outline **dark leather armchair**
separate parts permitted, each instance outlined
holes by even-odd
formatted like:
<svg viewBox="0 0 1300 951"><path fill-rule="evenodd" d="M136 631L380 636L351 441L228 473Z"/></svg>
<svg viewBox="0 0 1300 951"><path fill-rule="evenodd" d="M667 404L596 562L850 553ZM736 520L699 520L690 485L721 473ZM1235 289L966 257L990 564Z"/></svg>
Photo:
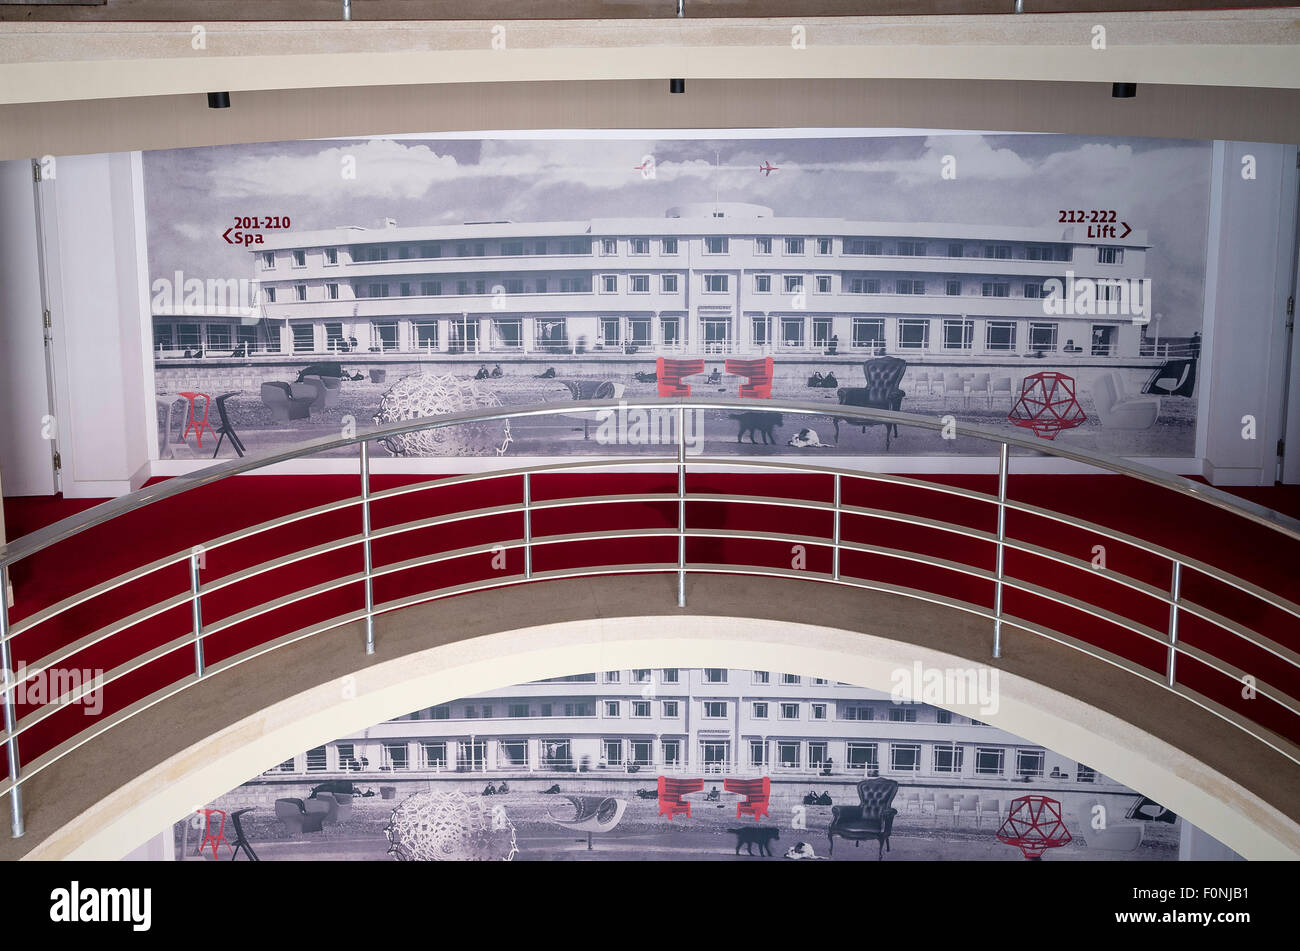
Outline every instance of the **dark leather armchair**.
<svg viewBox="0 0 1300 951"><path fill-rule="evenodd" d="M883 852L888 850L893 820L898 811L890 806L899 786L896 781L887 779L872 779L859 782L857 786L860 802L858 806L832 806L832 819L828 828L829 852L833 855L833 842L836 835L859 844L864 840L877 840L880 845L877 859L883 858Z"/></svg>
<svg viewBox="0 0 1300 951"><path fill-rule="evenodd" d="M837 398L841 405L883 409L897 412L901 410L901 403L906 394L899 386L907 367L907 361L896 357L880 357L864 362L864 371L867 385L863 387L847 387L837 389ZM886 424L886 451L889 447L891 431L893 436L898 436L898 427L893 424ZM834 418L835 439L838 443L840 418ZM864 433L867 425L877 425L877 423L854 421L860 424Z"/></svg>

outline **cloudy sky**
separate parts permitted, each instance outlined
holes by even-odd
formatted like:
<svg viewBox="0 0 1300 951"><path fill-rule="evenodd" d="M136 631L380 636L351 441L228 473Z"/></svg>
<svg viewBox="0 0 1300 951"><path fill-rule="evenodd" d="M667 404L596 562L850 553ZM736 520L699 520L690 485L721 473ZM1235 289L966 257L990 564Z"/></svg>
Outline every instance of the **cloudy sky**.
<svg viewBox="0 0 1300 951"><path fill-rule="evenodd" d="M772 207L777 215L913 222L948 222L1024 226L1057 226L1060 209L1111 209L1136 229L1147 229L1153 248L1147 263L1162 335L1185 336L1201 324L1211 151L1209 142L1054 135L941 134L826 138L716 138L522 138L450 139L435 136L275 143L147 152L144 158L151 280L182 269L187 277L247 277L252 274L248 252L225 243L220 236L237 216L290 216L293 231L312 231L352 224L375 228L390 216L402 225L455 224L472 220L565 220L619 216L660 217L671 206L695 200L751 201ZM956 158L956 179L945 180L940 173L945 154ZM632 169L653 155L656 175L650 180ZM768 177L756 171L765 160L780 168Z"/></svg>

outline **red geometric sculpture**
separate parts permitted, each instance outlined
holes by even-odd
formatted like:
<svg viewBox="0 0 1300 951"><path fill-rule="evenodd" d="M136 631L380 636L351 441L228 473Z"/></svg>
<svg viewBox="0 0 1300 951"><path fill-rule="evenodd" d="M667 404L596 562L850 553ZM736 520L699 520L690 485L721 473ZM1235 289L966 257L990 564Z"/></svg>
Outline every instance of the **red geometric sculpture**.
<svg viewBox="0 0 1300 951"><path fill-rule="evenodd" d="M724 779L724 787L726 791L743 795L746 799L737 803L737 820L747 814L756 820L769 814L770 790L770 780L767 776L760 779Z"/></svg>
<svg viewBox="0 0 1300 951"><path fill-rule="evenodd" d="M683 795L702 791L704 787L704 779L679 779L660 776L658 782L659 815L667 815L670 820L676 815L683 813L690 819L690 802L683 799Z"/></svg>
<svg viewBox="0 0 1300 951"><path fill-rule="evenodd" d="M1009 814L996 835L997 839L1007 844L1019 847L1027 860L1039 860L1046 849L1059 847L1069 843L1071 839L1062 819L1060 803L1048 797L1031 795L1013 799L1010 804Z"/></svg>
<svg viewBox="0 0 1300 951"><path fill-rule="evenodd" d="M664 397L690 396L691 386L682 382L683 377L703 374L705 365L703 359L674 359L659 357L657 361L657 373L658 395Z"/></svg>
<svg viewBox="0 0 1300 951"><path fill-rule="evenodd" d="M231 848L233 857L234 849L224 837L224 823L227 817L223 810L203 808L195 810L203 815L203 826L204 836L200 843L196 854L201 855L206 847L210 842L214 856L214 860L218 858L218 844L224 844ZM220 818L216 832L212 832L211 821L214 815Z"/></svg>
<svg viewBox="0 0 1300 951"><path fill-rule="evenodd" d="M738 395L743 398L770 398L773 381L773 357L768 357L763 359L745 360L727 358L724 367L726 373L747 377L747 383L740 386Z"/></svg>
<svg viewBox="0 0 1300 951"><path fill-rule="evenodd" d="M1028 376L1024 379L1019 399L1008 416L1009 421L1018 426L1031 429L1037 436L1051 440L1062 430L1079 426L1087 419L1077 401L1075 394L1075 382L1072 377L1055 371L1043 371Z"/></svg>

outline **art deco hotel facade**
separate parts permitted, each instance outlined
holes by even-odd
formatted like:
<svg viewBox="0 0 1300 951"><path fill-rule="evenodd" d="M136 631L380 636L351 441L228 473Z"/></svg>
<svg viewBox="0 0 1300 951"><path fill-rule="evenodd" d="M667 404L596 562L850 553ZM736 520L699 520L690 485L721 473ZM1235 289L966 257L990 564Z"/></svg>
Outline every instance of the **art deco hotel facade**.
<svg viewBox="0 0 1300 951"><path fill-rule="evenodd" d="M454 226L347 228L312 233L272 232L252 251L260 296L255 319L154 313L155 347L164 358L199 347L217 351L245 345L251 353L509 354L582 353L791 354L898 354L914 359L1018 357L1037 354L1108 359L1139 356L1143 328L1131 317L1109 312L1107 282L1145 277L1146 233L1135 230L1124 239L1088 239L1089 224L1055 224L1041 228L854 222L839 219L774 217L771 209L744 203L702 203L669 209L666 218L595 219L575 222L474 222ZM1048 313L1045 284L1053 278L1067 285L1070 276L1102 281L1100 313Z"/></svg>

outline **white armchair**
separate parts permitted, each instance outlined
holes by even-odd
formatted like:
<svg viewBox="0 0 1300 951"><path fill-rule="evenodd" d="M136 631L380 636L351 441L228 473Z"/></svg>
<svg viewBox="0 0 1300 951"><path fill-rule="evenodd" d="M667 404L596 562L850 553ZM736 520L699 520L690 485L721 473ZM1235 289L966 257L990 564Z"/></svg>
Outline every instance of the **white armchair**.
<svg viewBox="0 0 1300 951"><path fill-rule="evenodd" d="M1102 374L1092 386L1092 393L1098 417L1103 427L1113 429L1141 430L1149 428L1155 423L1159 415L1160 397L1144 396L1129 396L1124 390L1122 380L1118 373L1113 371Z"/></svg>

